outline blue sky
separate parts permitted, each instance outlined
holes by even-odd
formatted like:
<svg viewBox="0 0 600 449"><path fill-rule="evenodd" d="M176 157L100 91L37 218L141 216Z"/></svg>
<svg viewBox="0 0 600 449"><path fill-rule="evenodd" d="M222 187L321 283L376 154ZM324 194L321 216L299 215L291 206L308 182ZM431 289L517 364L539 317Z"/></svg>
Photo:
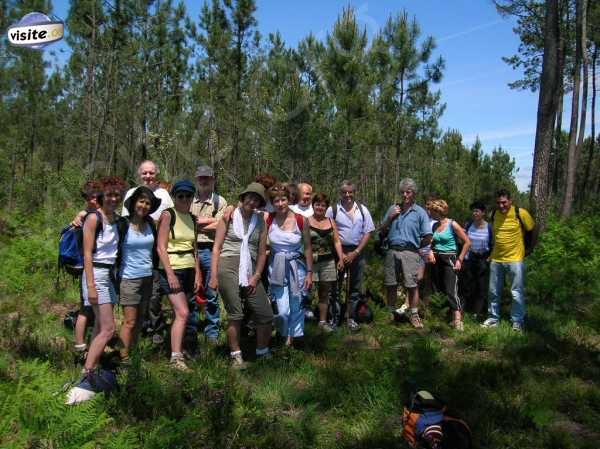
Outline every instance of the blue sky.
<svg viewBox="0 0 600 449"><path fill-rule="evenodd" d="M301 1L257 0L257 17L259 30L265 36L270 32L279 30L288 46L294 46L310 32L323 39L330 30L343 7L349 5L355 8L359 22L365 27L371 38L385 23L390 14L394 15L406 9L411 16L415 15L424 35L432 35L439 44L435 54L445 57L446 69L440 88L447 108L441 120L442 129L457 129L463 134L465 144L472 144L478 135L487 153L500 145L514 157L518 166L517 182L521 190L527 189L530 179L536 123L537 95L527 91L513 91L506 85L521 76L502 61L501 57L515 54L520 41L513 32L511 20L500 17L491 0L371 0L367 1L307 0ZM197 19L203 0L185 0L190 17ZM54 13L65 20L68 10L68 0L56 0Z"/></svg>

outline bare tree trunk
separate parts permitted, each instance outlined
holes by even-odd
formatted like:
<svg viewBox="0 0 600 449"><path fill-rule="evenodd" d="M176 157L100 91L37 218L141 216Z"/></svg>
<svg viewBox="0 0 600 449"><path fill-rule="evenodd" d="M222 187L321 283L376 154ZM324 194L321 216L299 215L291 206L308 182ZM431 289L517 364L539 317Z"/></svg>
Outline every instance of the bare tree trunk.
<svg viewBox="0 0 600 449"><path fill-rule="evenodd" d="M16 179L16 160L17 162L16 148L13 148L11 158L11 177L8 192L8 212L10 213L14 206L14 195Z"/></svg>
<svg viewBox="0 0 600 449"><path fill-rule="evenodd" d="M549 169L549 156L552 149L555 119L557 114L558 99L555 93L560 82L559 77L560 73L558 64L559 40L558 0L546 0L544 52L538 108L535 145L530 197L533 212L537 220L536 237L545 227L546 223L549 183L548 173Z"/></svg>
<svg viewBox="0 0 600 449"><path fill-rule="evenodd" d="M583 21L581 38L582 52L582 87L581 110L581 114L576 152L579 159L583 148L585 138L587 111L588 88L589 80L588 60L587 41L587 4L582 12L583 16L582 21ZM575 192L578 193L576 202L579 206L583 197L583 192ZM574 188L576 189L578 184L576 181Z"/></svg>
<svg viewBox="0 0 600 449"><path fill-rule="evenodd" d="M596 97L596 68L598 52L598 47L595 45L592 57L592 89L591 112L591 135L588 156L582 186L581 194L583 201L588 197L587 189L594 152L595 146L595 119Z"/></svg>
<svg viewBox="0 0 600 449"><path fill-rule="evenodd" d="M86 106L88 118L87 128L88 148L88 162L91 174L93 176L95 169L93 137L92 126L93 128L93 116L92 118L93 108L94 82L95 35L96 31L96 19L95 2L92 5L92 15L91 19L92 23L92 30L91 41L89 45L89 49L87 71L87 91Z"/></svg>
<svg viewBox="0 0 600 449"><path fill-rule="evenodd" d="M573 83L573 92L569 138L566 185L565 196L563 203L562 214L563 218L568 218L571 216L575 192L575 181L578 161L579 157L577 141L579 107L580 89L580 76L582 57L584 49L584 44L583 39L584 35L587 0L577 0L576 9L576 50L574 66Z"/></svg>

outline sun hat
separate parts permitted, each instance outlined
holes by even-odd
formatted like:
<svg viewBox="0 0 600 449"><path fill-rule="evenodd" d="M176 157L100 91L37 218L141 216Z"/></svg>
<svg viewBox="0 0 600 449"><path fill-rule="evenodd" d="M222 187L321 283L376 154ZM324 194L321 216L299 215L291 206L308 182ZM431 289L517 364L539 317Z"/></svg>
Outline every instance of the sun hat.
<svg viewBox="0 0 600 449"><path fill-rule="evenodd" d="M170 193L174 196L177 193L181 191L182 192L189 192L193 194L197 191L196 190L195 184L188 180L182 180L177 182L176 182L173 186Z"/></svg>
<svg viewBox="0 0 600 449"><path fill-rule="evenodd" d="M133 215L134 211L133 209L138 199L141 195L145 195L149 198L151 205L148 215L154 213L159 207L162 201L160 198L156 197L151 189L145 186L138 186L134 191L129 198L126 199L124 203L125 208L128 210L130 216Z"/></svg>
<svg viewBox="0 0 600 449"><path fill-rule="evenodd" d="M214 177L214 172L212 168L210 166L202 165L197 168L195 175L195 177Z"/></svg>
<svg viewBox="0 0 600 449"><path fill-rule="evenodd" d="M239 196L239 200L243 201L243 198L246 194L251 193L257 194L260 198L261 202L259 206L261 208L265 206L266 204L265 194L265 190L263 185L257 182L251 182L246 188Z"/></svg>

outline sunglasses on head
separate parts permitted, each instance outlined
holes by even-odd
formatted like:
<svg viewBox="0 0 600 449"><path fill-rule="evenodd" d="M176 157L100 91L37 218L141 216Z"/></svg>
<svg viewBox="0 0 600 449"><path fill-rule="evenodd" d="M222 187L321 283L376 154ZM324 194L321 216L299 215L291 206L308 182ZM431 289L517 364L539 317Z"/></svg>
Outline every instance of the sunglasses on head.
<svg viewBox="0 0 600 449"><path fill-rule="evenodd" d="M176 198L179 199L188 199L193 197L193 194L188 192L186 193L182 193L176 194Z"/></svg>

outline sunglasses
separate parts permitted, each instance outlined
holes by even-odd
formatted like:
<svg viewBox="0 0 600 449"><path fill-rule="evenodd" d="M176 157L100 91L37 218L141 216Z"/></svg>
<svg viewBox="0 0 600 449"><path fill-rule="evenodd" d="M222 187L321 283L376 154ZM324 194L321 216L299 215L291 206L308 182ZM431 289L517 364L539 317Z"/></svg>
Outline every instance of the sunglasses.
<svg viewBox="0 0 600 449"><path fill-rule="evenodd" d="M193 197L193 194L191 193L181 193L176 195L176 199L189 199Z"/></svg>

